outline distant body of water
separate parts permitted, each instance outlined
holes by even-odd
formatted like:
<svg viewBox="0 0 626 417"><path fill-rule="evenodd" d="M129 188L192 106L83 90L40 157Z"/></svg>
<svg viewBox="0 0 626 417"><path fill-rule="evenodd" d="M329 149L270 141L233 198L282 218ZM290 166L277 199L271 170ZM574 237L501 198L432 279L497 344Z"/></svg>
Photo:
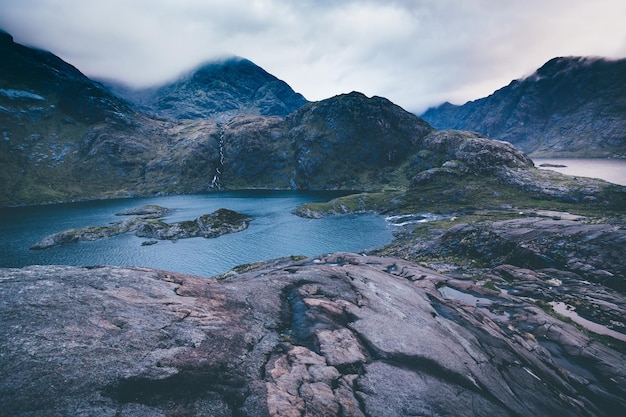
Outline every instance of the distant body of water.
<svg viewBox="0 0 626 417"><path fill-rule="evenodd" d="M603 179L614 184L626 185L626 159L607 159L593 158L587 159L541 158L533 158L533 161L538 168L553 170L568 175ZM565 167L540 167L541 164L565 165Z"/></svg>
<svg viewBox="0 0 626 417"><path fill-rule="evenodd" d="M312 256L335 251L361 251L385 245L392 241L393 226L377 215L351 215L331 216L321 219L305 219L291 214L292 210L303 203L328 200L339 195L331 192L243 191L212 194L171 196L108 200L52 205L0 209L0 267L18 267L37 264L58 264L82 266L103 265L140 266L204 276L210 276L222 273L237 265L292 255ZM29 247L47 235L72 228L103 225L122 220L116 213L147 204L155 204L171 209L172 213L163 219L167 223L193 219L223 207L245 214L254 219L247 230L210 239L200 238L183 239L176 241L159 241L156 245L142 246L144 239L129 233L97 241L73 243L38 251L29 250Z"/></svg>

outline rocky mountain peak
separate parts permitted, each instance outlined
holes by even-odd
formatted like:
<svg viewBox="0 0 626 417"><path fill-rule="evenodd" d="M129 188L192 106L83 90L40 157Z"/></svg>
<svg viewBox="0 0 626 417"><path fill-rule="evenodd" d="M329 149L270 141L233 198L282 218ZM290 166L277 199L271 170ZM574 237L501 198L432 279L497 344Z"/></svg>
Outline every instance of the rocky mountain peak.
<svg viewBox="0 0 626 417"><path fill-rule="evenodd" d="M567 71L584 69L597 62L608 61L601 58L593 57L570 56L566 57L557 57L550 60L542 66L532 75L528 78L533 79L537 77L555 77L564 76Z"/></svg>
<svg viewBox="0 0 626 417"><path fill-rule="evenodd" d="M188 75L193 81L202 84L208 84L220 81L233 85L239 84L250 88L257 87L265 82L277 80L277 78L267 72L249 60L238 56L233 56L221 60L209 61L199 66Z"/></svg>
<svg viewBox="0 0 626 417"><path fill-rule="evenodd" d="M140 90L118 90L125 98L138 105L141 109L168 119L210 119L223 122L242 114L284 117L308 102L301 94L294 92L288 84L269 73L249 60L239 57L230 57L220 60L207 62L173 82L156 88Z"/></svg>
<svg viewBox="0 0 626 417"><path fill-rule="evenodd" d="M0 43L13 43L13 36L1 29L0 30Z"/></svg>
<svg viewBox="0 0 626 417"><path fill-rule="evenodd" d="M307 104L289 116L286 121L290 129L290 134L295 152L297 171L300 177L306 179L305 186L319 188L327 186L346 189L363 187L369 182L377 182L385 177L385 170L400 165L411 153L415 152L422 139L434 129L421 119L382 97L367 97L361 93L351 92L320 101Z"/></svg>
<svg viewBox="0 0 626 417"><path fill-rule="evenodd" d="M307 104L293 114L288 119L293 126L303 122L326 123L336 134L341 135L343 131L335 129L344 124L363 131L364 133L372 130L381 134L394 129L416 129L415 135L422 136L424 132L433 130L428 123L385 98L376 96L369 98L362 93L354 91L349 93L339 95L320 101Z"/></svg>

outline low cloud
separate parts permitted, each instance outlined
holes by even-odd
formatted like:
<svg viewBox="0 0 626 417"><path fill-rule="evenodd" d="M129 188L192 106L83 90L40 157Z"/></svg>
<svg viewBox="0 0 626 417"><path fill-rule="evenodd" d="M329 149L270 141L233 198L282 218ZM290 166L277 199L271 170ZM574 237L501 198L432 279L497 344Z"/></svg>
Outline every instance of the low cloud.
<svg viewBox="0 0 626 417"><path fill-rule="evenodd" d="M353 90L386 97L409 110L418 112L447 100L459 103L485 96L516 78L526 75L554 56L583 55L626 57L626 26L622 23L626 12L626 2L619 0L534 0L503 2L488 0L455 1L451 0L355 0L351 1L231 0L227 2L215 0L134 0L83 1L61 0L23 0L0 3L0 27L12 34L17 42L50 50L89 76L116 79L135 86L148 86L164 82L205 61L227 55L238 55L249 59L288 83L312 101Z"/></svg>

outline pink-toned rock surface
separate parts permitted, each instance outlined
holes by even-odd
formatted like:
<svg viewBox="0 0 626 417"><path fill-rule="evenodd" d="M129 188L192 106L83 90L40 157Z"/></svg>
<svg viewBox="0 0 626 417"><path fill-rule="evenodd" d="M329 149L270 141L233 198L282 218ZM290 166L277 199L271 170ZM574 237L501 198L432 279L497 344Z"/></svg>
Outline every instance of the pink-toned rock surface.
<svg viewBox="0 0 626 417"><path fill-rule="evenodd" d="M0 416L383 416L421 415L426 416L542 416L618 416L626 408L625 357L525 300L506 294L493 295L491 307L505 309L508 318L496 317L483 307L444 297L437 287L456 282L451 277L400 259L343 253L296 261L288 259L270 261L244 273L233 272L209 279L141 268L42 266L0 270Z"/></svg>

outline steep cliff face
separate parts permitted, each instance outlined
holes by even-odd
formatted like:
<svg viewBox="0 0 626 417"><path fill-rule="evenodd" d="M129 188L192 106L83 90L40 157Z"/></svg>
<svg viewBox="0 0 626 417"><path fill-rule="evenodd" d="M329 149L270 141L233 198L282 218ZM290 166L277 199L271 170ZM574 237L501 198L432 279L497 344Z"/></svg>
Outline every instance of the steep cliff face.
<svg viewBox="0 0 626 417"><path fill-rule="evenodd" d="M286 116L306 103L306 99L300 94L294 92L288 84L272 75L250 61L239 57L232 57L224 60L206 63L194 71L171 83L158 87L144 90L118 89L120 93L143 110L170 119L208 119L224 122L238 115Z"/></svg>
<svg viewBox="0 0 626 417"><path fill-rule="evenodd" d="M596 58L567 57L552 59L530 76L513 82L487 97L458 106L446 103L436 108L431 108L421 116L437 129L455 129L475 131L494 139L509 141L525 152L537 156L590 157L626 157L626 59L612 61Z"/></svg>

